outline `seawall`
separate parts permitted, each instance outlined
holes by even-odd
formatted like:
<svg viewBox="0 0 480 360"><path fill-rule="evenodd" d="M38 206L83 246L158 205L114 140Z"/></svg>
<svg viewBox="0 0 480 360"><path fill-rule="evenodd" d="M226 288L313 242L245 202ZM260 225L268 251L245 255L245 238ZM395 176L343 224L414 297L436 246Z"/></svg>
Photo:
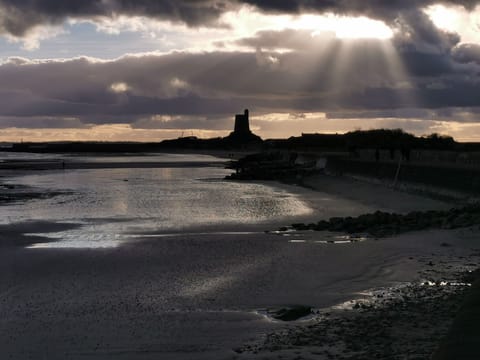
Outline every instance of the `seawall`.
<svg viewBox="0 0 480 360"><path fill-rule="evenodd" d="M327 159L326 169L327 173L338 175L346 175L357 176L375 179L393 185L418 185L419 188L427 188L433 191L439 191L443 189L466 194L480 195L480 167L469 166L465 166L449 163L427 163L411 162L404 160L393 161L356 159L345 156L329 156Z"/></svg>

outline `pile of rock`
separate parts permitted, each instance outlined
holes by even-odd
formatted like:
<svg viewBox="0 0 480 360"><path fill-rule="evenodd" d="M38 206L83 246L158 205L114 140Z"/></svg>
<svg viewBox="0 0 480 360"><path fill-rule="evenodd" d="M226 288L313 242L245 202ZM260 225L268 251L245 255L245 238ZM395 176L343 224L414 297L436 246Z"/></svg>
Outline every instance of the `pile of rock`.
<svg viewBox="0 0 480 360"><path fill-rule="evenodd" d="M302 231L306 230L344 232L351 234L368 234L375 237L385 237L410 231L414 231L437 228L448 229L452 229L480 225L480 202L460 208L454 208L444 211L439 210L423 211L416 211L405 214L398 214L378 211L370 214L366 214L356 217L334 217L327 220L322 220L316 223L306 224L302 223L292 224L291 228ZM285 227L279 230L283 231L290 229Z"/></svg>
<svg viewBox="0 0 480 360"><path fill-rule="evenodd" d="M298 305L290 305L292 306L287 306L279 308L267 309L267 314L273 318L277 320L286 321L293 321L312 314L312 309L310 306Z"/></svg>
<svg viewBox="0 0 480 360"><path fill-rule="evenodd" d="M282 180L295 179L319 173L324 170L316 167L316 160L304 161L303 162L297 161L298 154L294 152L269 151L260 153L250 154L236 161L233 161L226 167L237 171L225 177L228 180Z"/></svg>

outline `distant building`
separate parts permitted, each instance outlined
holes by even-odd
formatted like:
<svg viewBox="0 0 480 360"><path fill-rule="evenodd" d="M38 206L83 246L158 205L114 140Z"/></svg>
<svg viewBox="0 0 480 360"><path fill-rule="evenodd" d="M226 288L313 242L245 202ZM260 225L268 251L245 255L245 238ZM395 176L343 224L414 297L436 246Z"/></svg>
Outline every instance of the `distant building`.
<svg viewBox="0 0 480 360"><path fill-rule="evenodd" d="M249 110L245 109L243 114L236 114L235 117L234 131L226 138L237 143L241 143L260 142L262 141L260 137L252 133L250 129L249 118Z"/></svg>
<svg viewBox="0 0 480 360"><path fill-rule="evenodd" d="M243 114L236 114L235 116L235 120L234 133L239 134L251 134L251 133L249 125L249 110L245 109Z"/></svg>

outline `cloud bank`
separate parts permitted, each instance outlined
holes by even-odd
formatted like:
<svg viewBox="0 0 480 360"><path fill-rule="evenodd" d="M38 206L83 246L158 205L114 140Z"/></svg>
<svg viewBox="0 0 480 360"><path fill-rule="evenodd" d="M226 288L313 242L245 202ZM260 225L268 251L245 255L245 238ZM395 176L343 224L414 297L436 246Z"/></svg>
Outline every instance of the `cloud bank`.
<svg viewBox="0 0 480 360"><path fill-rule="evenodd" d="M377 19L392 21L407 12L416 11L433 4L460 5L470 10L478 4L478 0L394 0L390 1L376 0L295 0L289 1L267 0L71 0L67 1L49 0L0 0L0 27L1 31L17 36L23 36L32 28L38 25L62 23L66 18L114 17L119 15L152 17L158 19L184 23L191 27L202 26L219 26L218 20L223 13L237 9L242 5L246 4L267 12L298 14L304 12L313 12L320 13L331 12L344 15L361 15Z"/></svg>
<svg viewBox="0 0 480 360"><path fill-rule="evenodd" d="M222 21L222 15L248 6L268 14L333 13L352 16L365 16L383 21L396 30L392 39L340 39L329 33L320 33L307 29L261 29L253 35L232 39L219 39L217 50L200 52L182 51L128 55L108 61L85 57L65 59L36 60L12 57L0 64L0 127L45 128L86 128L111 124L123 124L133 129L200 129L226 132L231 126L231 115L247 107L260 116L259 126L274 132L272 122L265 120L270 114L326 114L311 117L308 128L313 130L315 122L356 119L398 119L399 123L423 129L421 125L410 121L474 123L479 122L480 100L477 95L480 91L480 44L461 43L460 35L437 28L424 9L433 4L462 6L469 10L475 9L479 1L382 0L304 0L290 1L246 0L69 0L0 0L0 33L17 38L26 38L39 26L61 26L67 19L94 20L98 18L143 17L183 24L191 28L229 26ZM281 125L286 129L300 119L289 116Z"/></svg>

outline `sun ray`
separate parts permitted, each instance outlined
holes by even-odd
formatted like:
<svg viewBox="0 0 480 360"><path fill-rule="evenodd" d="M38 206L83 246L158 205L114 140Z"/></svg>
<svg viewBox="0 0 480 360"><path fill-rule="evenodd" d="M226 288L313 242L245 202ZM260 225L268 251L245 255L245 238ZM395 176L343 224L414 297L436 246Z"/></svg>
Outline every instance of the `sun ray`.
<svg viewBox="0 0 480 360"><path fill-rule="evenodd" d="M384 57L388 62L388 66L387 68L390 76L393 82L393 88L397 90L396 92L400 104L404 107L415 108L418 104L418 95L412 80L407 71L398 51L391 41L383 41L381 44L381 49Z"/></svg>

